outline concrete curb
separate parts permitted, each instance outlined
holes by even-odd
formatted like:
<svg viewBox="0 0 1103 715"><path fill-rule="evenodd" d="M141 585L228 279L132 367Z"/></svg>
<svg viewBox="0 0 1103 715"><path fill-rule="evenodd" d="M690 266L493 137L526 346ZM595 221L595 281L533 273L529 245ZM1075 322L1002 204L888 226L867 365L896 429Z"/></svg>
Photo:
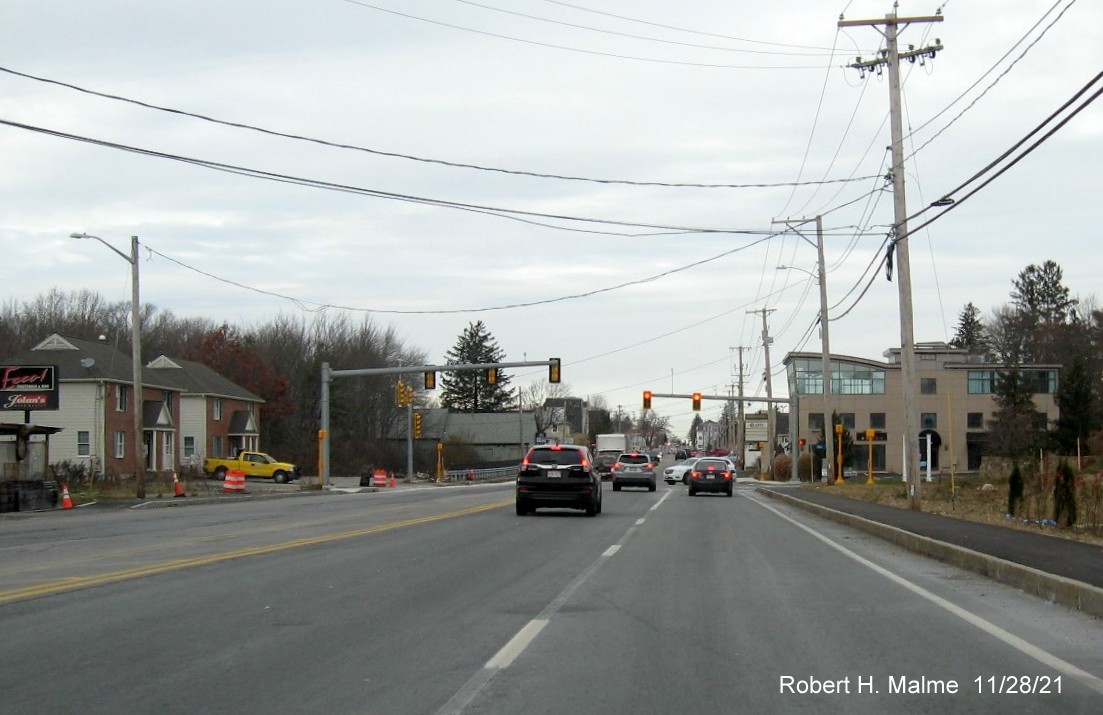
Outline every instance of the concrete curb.
<svg viewBox="0 0 1103 715"><path fill-rule="evenodd" d="M819 516L860 530L918 554L950 564L1022 590L1028 593L1099 618L1103 618L1103 589L1078 581L1055 575L969 549L939 541L894 527L799 499L799 497L765 488L756 489L770 498L780 500Z"/></svg>

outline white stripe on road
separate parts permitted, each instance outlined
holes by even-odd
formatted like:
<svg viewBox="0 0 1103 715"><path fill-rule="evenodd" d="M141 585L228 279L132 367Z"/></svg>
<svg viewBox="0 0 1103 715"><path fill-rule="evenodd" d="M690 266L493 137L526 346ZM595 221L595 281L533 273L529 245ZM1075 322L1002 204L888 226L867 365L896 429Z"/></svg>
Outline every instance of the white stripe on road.
<svg viewBox="0 0 1103 715"><path fill-rule="evenodd" d="M515 659L519 655L548 623L548 619L534 619L527 624L504 646L486 664L485 668L496 669L503 669L509 667Z"/></svg>
<svg viewBox="0 0 1103 715"><path fill-rule="evenodd" d="M1099 693L1103 693L1103 680L1043 650L999 627L987 620L968 611L842 546L826 536L786 515L774 507L760 501L761 497L756 496L750 500L803 530L848 557L916 594L1046 666L1073 678Z"/></svg>
<svg viewBox="0 0 1103 715"><path fill-rule="evenodd" d="M538 616L529 622L516 634L437 711L437 715L461 715L495 677L499 673L510 666L525 650L555 615L584 583L612 556L617 553L644 520L640 519L629 527L617 543L609 547L544 608ZM656 509L670 495L668 491L650 510Z"/></svg>

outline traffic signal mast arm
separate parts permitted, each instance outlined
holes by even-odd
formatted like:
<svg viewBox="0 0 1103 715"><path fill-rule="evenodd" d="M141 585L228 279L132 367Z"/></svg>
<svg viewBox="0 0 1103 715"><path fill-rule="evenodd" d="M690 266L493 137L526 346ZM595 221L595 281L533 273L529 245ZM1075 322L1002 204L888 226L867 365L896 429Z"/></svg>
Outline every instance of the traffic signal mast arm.
<svg viewBox="0 0 1103 715"><path fill-rule="evenodd" d="M559 358L550 360L467 364L454 364L407 366L342 370L329 369L327 364L323 372L333 377L370 376L407 374L431 372L450 372L476 370L486 370L492 368L503 368L549 366L560 366ZM324 374L323 379L328 376Z"/></svg>
<svg viewBox="0 0 1103 715"><path fill-rule="evenodd" d="M784 404L788 404L792 401L790 397L777 397L773 398L759 397L738 397L726 395L709 395L700 393L701 400L717 400L731 402L757 403L764 402ZM693 399L695 393L661 393L653 392L651 398Z"/></svg>

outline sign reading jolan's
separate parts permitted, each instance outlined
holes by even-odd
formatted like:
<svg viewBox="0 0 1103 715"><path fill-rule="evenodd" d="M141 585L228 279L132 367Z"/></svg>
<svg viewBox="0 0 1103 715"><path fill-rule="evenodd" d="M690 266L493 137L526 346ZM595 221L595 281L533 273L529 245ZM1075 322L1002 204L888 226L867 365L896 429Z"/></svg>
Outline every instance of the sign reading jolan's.
<svg viewBox="0 0 1103 715"><path fill-rule="evenodd" d="M0 366L0 411L55 410L59 409L57 370L55 366Z"/></svg>

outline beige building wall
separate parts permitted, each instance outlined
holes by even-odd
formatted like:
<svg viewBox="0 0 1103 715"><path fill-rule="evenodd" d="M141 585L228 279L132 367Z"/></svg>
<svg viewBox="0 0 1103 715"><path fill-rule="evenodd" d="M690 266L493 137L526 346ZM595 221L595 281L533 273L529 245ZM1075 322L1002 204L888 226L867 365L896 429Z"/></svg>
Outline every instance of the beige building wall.
<svg viewBox="0 0 1103 715"><path fill-rule="evenodd" d="M940 343L916 345L917 378L920 389L917 401L921 434L932 434L932 471L946 473L953 469L960 472L977 468L984 434L998 406L991 393L978 394L969 390L970 374L989 373L1002 369L1003 365L982 362L979 357ZM901 474L903 467L903 393L900 349L886 350L884 362L849 356L831 355L831 367L838 390L842 365L864 373L883 373L884 393L866 394L833 394L834 410L841 416L853 415L853 424L847 424L855 445L860 448L860 461L855 458L854 468L864 470L867 463L868 444L864 431L873 428L879 433L874 441L875 470ZM809 416L825 414L822 387L820 392L808 395L797 390L798 438L806 440L801 452L808 452L820 438L820 432L809 427ZM1059 415L1055 395L1059 365L1024 365L1021 369L1051 374L1046 392L1035 392L1034 401L1037 412L1042 413L1050 427ZM820 353L789 353L785 359L791 388L799 385L794 371L797 361L813 361L818 376L821 357ZM926 443L920 442L920 459L925 461ZM870 415L883 415L883 422Z"/></svg>

